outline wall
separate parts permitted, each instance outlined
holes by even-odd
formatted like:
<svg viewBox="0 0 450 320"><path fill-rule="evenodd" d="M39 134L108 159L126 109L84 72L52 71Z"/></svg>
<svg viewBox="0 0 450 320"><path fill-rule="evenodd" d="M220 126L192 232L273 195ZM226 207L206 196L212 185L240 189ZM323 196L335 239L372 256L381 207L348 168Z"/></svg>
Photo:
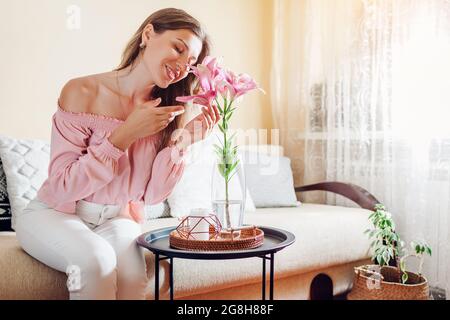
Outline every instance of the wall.
<svg viewBox="0 0 450 320"><path fill-rule="evenodd" d="M27 138L50 139L50 119L56 108L56 100L63 85L71 78L108 71L117 66L120 60L121 53L128 40L146 17L154 11L166 7L176 7L188 11L204 24L213 41L213 55L224 56L224 65L235 71L251 74L260 85L269 92L269 67L271 58L272 0L231 0L227 1L211 0L180 1L170 0L135 0L127 2L116 0L56 0L12 0L8 1L0 0L0 37L2 41L0 55L0 133L18 138ZM255 92L251 93L241 102L232 122L232 128L272 128L270 96ZM75 30L67 29L67 21L70 14L66 12L71 5L76 5L80 10L80 28Z"/></svg>

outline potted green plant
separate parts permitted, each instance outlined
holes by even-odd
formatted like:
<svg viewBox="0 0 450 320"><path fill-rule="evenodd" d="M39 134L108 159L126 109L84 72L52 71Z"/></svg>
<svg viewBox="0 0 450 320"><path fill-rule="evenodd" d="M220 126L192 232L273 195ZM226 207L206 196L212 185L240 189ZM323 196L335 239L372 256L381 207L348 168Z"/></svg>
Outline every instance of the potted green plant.
<svg viewBox="0 0 450 320"><path fill-rule="evenodd" d="M405 245L395 230L395 225L391 215L382 204L377 204L369 218L374 227L365 231L371 240L372 260L375 264L360 266L355 268L355 277L352 290L348 295L347 299L354 300L425 300L429 299L429 288L427 280L421 273L425 254L431 255L432 251L428 243L415 241L411 242L411 250L406 250ZM420 260L418 273L416 273L406 270L406 258L415 257Z"/></svg>

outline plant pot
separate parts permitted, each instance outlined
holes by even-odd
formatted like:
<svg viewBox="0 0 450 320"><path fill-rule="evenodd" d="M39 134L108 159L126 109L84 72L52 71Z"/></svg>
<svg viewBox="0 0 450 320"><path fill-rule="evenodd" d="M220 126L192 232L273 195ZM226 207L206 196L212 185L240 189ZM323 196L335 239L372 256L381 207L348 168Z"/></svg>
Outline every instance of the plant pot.
<svg viewBox="0 0 450 320"><path fill-rule="evenodd" d="M430 296L428 283L426 278L421 275L411 272L407 272L408 276L408 280L404 285L401 281L401 274L400 270L394 267L386 266L381 267L377 265L367 265L354 268L355 276L352 290L347 296L347 300L428 300Z"/></svg>

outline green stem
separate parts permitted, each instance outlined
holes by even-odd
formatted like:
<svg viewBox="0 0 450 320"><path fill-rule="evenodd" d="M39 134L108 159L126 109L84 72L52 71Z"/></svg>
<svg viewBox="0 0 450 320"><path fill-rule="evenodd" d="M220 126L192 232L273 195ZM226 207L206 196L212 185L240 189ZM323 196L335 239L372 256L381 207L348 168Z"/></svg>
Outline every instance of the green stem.
<svg viewBox="0 0 450 320"><path fill-rule="evenodd" d="M227 136L228 128L226 120L227 110L227 103L225 98L224 101L224 105L223 112L224 110L224 115L222 119L222 125L224 129L223 132L224 141L223 156L224 163L226 170L225 168L225 173L224 177L225 181L225 214L226 218L227 228L231 228L230 210L229 205L229 200L228 177L229 173L228 170L229 166L227 154L228 154L227 145Z"/></svg>

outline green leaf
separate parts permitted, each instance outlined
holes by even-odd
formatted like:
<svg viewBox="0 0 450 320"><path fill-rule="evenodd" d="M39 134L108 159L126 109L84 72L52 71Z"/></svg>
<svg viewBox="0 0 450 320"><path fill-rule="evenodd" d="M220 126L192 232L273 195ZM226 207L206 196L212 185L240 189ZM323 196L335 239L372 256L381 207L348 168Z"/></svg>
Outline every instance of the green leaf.
<svg viewBox="0 0 450 320"><path fill-rule="evenodd" d="M224 164L218 164L218 170L221 175L225 178L227 177L225 166Z"/></svg>
<svg viewBox="0 0 450 320"><path fill-rule="evenodd" d="M224 128L219 122L218 126L221 132L225 134L226 133Z"/></svg>
<svg viewBox="0 0 450 320"><path fill-rule="evenodd" d="M221 117L222 116L223 118L223 110L219 104L217 104L217 107L219 111Z"/></svg>
<svg viewBox="0 0 450 320"><path fill-rule="evenodd" d="M236 167L238 163L239 162L234 162L236 163L233 163L230 169L230 172L232 172Z"/></svg>
<svg viewBox="0 0 450 320"><path fill-rule="evenodd" d="M377 254L376 259L378 265L382 265L381 262L382 259L380 255L378 255Z"/></svg>
<svg viewBox="0 0 450 320"><path fill-rule="evenodd" d="M405 284L407 282L408 278L408 274L406 272L402 274L402 283Z"/></svg>
<svg viewBox="0 0 450 320"><path fill-rule="evenodd" d="M387 265L390 259L389 254L389 253L386 249L383 253L383 259L386 263Z"/></svg>
<svg viewBox="0 0 450 320"><path fill-rule="evenodd" d="M217 141L219 142L222 147L223 147L223 144L219 135L220 134L216 134Z"/></svg>
<svg viewBox="0 0 450 320"><path fill-rule="evenodd" d="M227 99L228 98L224 97L224 108L223 106L224 114L225 114L227 113L228 103Z"/></svg>
<svg viewBox="0 0 450 320"><path fill-rule="evenodd" d="M237 131L233 133L229 139L231 142L233 140L237 133Z"/></svg>
<svg viewBox="0 0 450 320"><path fill-rule="evenodd" d="M376 246L378 241L376 240L375 240L371 242L370 247L372 247Z"/></svg>
<svg viewBox="0 0 450 320"><path fill-rule="evenodd" d="M390 260L390 258L394 258L394 253L393 248L388 248L389 258Z"/></svg>
<svg viewBox="0 0 450 320"><path fill-rule="evenodd" d="M216 148L214 149L222 152L223 150L223 148L217 144L214 144L213 147Z"/></svg>
<svg viewBox="0 0 450 320"><path fill-rule="evenodd" d="M421 246L417 244L415 247L415 250L417 254L419 254L421 249L420 247Z"/></svg>
<svg viewBox="0 0 450 320"><path fill-rule="evenodd" d="M233 105L234 100L231 100L227 108L228 110L227 111L231 109L232 103Z"/></svg>
<svg viewBox="0 0 450 320"><path fill-rule="evenodd" d="M231 176L228 178L227 182L231 181L231 179L237 171L233 172Z"/></svg>
<svg viewBox="0 0 450 320"><path fill-rule="evenodd" d="M400 267L399 265L401 271L404 272L406 271L406 265L404 260L403 259L400 263Z"/></svg>
<svg viewBox="0 0 450 320"><path fill-rule="evenodd" d="M223 110L220 105L219 100L218 102L217 98L216 96L215 100L219 111L221 116L222 116L223 112Z"/></svg>
<svg viewBox="0 0 450 320"><path fill-rule="evenodd" d="M399 239L399 238L397 234L396 233L392 233L392 236L391 237L393 241L397 241L398 243Z"/></svg>

